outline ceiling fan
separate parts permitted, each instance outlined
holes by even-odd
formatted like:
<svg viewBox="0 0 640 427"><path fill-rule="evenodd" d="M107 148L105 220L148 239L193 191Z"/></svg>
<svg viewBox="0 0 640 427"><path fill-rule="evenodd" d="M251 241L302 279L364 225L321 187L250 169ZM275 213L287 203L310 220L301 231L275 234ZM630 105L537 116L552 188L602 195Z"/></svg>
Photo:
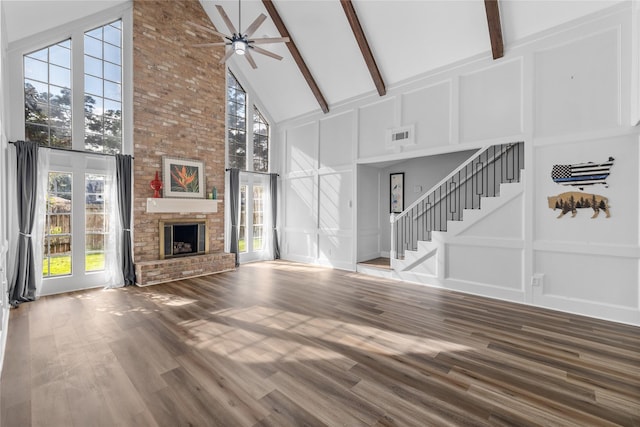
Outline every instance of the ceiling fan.
<svg viewBox="0 0 640 427"><path fill-rule="evenodd" d="M251 54L251 51L265 55L278 60L283 57L254 45L261 44L266 44L284 42L290 42L289 37L257 38L250 38L267 17L261 13L245 30L243 34L241 31L241 8L239 0L239 18L238 31L235 27L221 5L215 5L227 27L232 34L231 36L222 33L207 27L196 24L192 22L192 25L202 30L221 37L226 41L196 44L193 47L231 46L219 63L223 63L235 53L245 57L253 69L258 68Z"/></svg>

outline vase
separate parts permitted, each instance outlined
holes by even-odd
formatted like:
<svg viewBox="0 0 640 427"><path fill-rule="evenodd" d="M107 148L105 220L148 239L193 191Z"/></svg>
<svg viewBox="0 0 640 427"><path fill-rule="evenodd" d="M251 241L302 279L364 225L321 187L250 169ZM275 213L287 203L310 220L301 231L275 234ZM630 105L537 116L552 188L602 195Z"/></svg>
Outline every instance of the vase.
<svg viewBox="0 0 640 427"><path fill-rule="evenodd" d="M161 196L159 191L162 189L163 185L162 181L159 179L159 175L157 170L155 173L155 177L150 183L151 188L155 191L153 197L156 198L160 198Z"/></svg>

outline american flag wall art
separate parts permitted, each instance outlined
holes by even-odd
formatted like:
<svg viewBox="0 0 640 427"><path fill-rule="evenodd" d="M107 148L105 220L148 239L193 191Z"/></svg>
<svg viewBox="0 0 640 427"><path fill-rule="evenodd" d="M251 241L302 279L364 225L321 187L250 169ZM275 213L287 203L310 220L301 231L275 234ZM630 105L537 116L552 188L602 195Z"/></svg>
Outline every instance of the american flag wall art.
<svg viewBox="0 0 640 427"><path fill-rule="evenodd" d="M553 181L559 184L564 185L576 186L581 188L588 185L602 184L608 187L606 180L610 174L610 170L614 162L614 157L609 157L608 161L601 163L595 163L591 162L587 163L564 165L554 165L551 174Z"/></svg>

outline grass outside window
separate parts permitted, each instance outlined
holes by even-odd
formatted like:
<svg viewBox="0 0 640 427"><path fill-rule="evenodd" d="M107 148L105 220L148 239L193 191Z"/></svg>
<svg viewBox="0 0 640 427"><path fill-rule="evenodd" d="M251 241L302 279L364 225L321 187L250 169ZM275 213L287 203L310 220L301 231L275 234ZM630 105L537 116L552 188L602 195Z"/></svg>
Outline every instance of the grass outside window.
<svg viewBox="0 0 640 427"><path fill-rule="evenodd" d="M52 256L49 263L47 259L43 260L43 277L49 277L67 275L71 274L71 255L66 255L64 256ZM92 254L87 254L85 258L85 268L87 272L104 270L105 262L105 253L94 253Z"/></svg>

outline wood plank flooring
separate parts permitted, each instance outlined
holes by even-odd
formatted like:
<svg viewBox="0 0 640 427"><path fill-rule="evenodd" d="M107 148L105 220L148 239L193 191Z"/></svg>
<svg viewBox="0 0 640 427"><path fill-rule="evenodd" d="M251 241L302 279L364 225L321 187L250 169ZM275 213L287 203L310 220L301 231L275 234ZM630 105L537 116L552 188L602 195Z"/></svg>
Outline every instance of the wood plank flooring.
<svg viewBox="0 0 640 427"><path fill-rule="evenodd" d="M381 257L373 259L364 261L363 261L359 263L364 265L369 266L391 270L391 263L389 258Z"/></svg>
<svg viewBox="0 0 640 427"><path fill-rule="evenodd" d="M640 426L640 328L351 273L285 262L245 264L236 271L144 288L85 291L43 298L11 311L7 348L0 386L1 426L456 426Z"/></svg>

